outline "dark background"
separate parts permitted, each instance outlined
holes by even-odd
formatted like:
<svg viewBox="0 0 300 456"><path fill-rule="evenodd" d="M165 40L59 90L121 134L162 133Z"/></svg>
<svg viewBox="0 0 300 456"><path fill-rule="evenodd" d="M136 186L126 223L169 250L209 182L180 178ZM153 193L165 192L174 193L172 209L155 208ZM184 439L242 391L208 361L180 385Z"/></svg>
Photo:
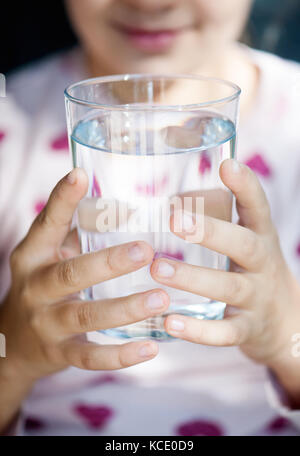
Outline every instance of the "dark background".
<svg viewBox="0 0 300 456"><path fill-rule="evenodd" d="M0 73L6 73L23 64L39 58L49 53L71 46L76 40L66 17L62 0L23 0L13 1L1 0L0 11ZM252 12L245 36L246 42L256 48L270 51L287 58L300 61L300 0L256 0Z"/></svg>

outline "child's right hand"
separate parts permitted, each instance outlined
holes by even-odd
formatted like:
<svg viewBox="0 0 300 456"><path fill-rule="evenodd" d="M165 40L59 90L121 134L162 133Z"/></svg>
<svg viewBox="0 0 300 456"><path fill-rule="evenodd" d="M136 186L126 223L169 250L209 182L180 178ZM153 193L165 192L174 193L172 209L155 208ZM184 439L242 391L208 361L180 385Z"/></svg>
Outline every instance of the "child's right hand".
<svg viewBox="0 0 300 456"><path fill-rule="evenodd" d="M84 335L87 331L100 330L130 324L164 312L169 304L169 297L163 290L157 289L117 299L107 299L100 301L83 301L78 298L77 292L92 285L139 269L152 261L154 253L152 247L141 241L117 246L89 254L74 256L71 251L63 246L69 232L72 216L78 203L86 193L88 184L86 175L82 170L77 168L59 182L51 194L47 205L34 222L26 237L14 251L11 258L12 286L0 310L0 332L6 336L7 346L7 356L0 365L0 373L4 372L9 377L32 381L71 365L91 370L119 369L151 359L158 353L157 343L150 341L140 341L117 345L98 345L87 341Z"/></svg>

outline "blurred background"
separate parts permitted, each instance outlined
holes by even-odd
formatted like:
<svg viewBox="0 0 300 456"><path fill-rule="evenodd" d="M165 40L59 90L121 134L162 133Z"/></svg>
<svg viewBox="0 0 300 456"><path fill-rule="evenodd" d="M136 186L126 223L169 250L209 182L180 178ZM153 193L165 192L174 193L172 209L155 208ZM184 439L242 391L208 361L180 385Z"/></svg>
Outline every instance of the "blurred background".
<svg viewBox="0 0 300 456"><path fill-rule="evenodd" d="M49 1L27 0L25 1L11 2L7 1L1 2L0 13L1 20L0 31L0 73L6 73L19 66L61 49L67 48L74 44L76 40L67 21L62 0ZM255 0L251 16L243 40L255 48L272 52L289 59L300 61L300 0Z"/></svg>

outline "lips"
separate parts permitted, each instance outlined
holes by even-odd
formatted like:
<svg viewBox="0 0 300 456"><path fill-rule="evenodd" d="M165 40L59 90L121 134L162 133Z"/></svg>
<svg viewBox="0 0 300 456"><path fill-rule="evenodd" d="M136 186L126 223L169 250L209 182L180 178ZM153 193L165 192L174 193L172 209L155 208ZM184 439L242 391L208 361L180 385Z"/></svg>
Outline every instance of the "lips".
<svg viewBox="0 0 300 456"><path fill-rule="evenodd" d="M182 30L181 29L167 30L169 29L161 30L147 30L138 28L134 28L122 26L117 27L121 33L127 38L134 47L140 50L154 52L159 51L163 51L171 47L174 43L177 37Z"/></svg>

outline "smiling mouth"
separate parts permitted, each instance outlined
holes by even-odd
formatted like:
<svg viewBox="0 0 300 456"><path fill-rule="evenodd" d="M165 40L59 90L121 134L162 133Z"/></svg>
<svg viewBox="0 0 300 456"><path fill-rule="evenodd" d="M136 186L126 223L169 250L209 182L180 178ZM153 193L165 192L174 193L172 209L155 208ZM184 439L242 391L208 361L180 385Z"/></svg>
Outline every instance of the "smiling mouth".
<svg viewBox="0 0 300 456"><path fill-rule="evenodd" d="M118 24L114 26L130 43L134 48L147 52L159 52L166 51L173 46L177 38L186 28L168 29L152 30L134 27L125 26Z"/></svg>

